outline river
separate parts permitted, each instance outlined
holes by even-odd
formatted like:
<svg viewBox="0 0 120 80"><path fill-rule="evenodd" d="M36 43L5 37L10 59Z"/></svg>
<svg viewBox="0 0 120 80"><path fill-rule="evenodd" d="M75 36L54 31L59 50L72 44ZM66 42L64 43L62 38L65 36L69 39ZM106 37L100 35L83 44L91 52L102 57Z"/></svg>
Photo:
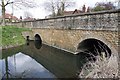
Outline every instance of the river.
<svg viewBox="0 0 120 80"><path fill-rule="evenodd" d="M0 68L1 73L2 71L2 78L35 78L53 78L51 79L60 78L74 78L78 77L78 73L80 68L79 69L78 59L77 55L52 47L44 44L40 45L36 43L33 41L29 41L29 42L23 45L16 47L5 49L2 50L2 58L0 58L0 65L3 65Z"/></svg>

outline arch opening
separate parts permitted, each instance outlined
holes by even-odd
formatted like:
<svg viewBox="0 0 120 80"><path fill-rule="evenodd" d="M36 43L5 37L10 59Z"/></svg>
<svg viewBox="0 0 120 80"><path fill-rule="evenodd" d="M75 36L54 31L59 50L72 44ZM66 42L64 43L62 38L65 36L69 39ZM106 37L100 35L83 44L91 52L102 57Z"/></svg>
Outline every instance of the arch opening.
<svg viewBox="0 0 120 80"><path fill-rule="evenodd" d="M35 36L35 40L34 43L36 48L39 49L41 48L42 44L42 40L40 36L38 35L40 34L36 34Z"/></svg>
<svg viewBox="0 0 120 80"><path fill-rule="evenodd" d="M77 48L78 54L76 55L80 55L82 58L86 58L90 61L91 60L95 61L96 60L96 56L98 56L108 58L111 56L111 50L110 49L106 44L99 40L92 38L88 38L90 39L86 39L79 43L78 47Z"/></svg>

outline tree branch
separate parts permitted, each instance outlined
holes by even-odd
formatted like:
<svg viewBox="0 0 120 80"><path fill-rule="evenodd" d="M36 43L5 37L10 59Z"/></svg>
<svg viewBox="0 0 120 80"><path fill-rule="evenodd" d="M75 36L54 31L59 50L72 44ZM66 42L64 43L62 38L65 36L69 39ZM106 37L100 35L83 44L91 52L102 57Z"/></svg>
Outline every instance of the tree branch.
<svg viewBox="0 0 120 80"><path fill-rule="evenodd" d="M11 0L7 1L7 3L4 5L7 6L9 4L13 4L15 2L9 2Z"/></svg>
<svg viewBox="0 0 120 80"><path fill-rule="evenodd" d="M16 5L15 3L14 7L15 6L19 9L23 9L19 6L21 5Z"/></svg>

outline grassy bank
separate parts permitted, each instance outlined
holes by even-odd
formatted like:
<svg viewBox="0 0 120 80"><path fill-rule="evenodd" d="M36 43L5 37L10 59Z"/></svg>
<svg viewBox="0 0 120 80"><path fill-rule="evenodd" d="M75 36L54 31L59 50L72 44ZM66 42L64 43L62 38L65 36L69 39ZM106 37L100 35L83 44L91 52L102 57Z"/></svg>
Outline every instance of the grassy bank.
<svg viewBox="0 0 120 80"><path fill-rule="evenodd" d="M9 46L13 45L11 46L17 45L21 45L25 43L25 39L23 38L22 33L23 31L27 31L31 29L24 28L20 28L13 26L5 26L1 28L2 30L2 44L0 44L1 45L3 46L1 47L5 47Z"/></svg>
<svg viewBox="0 0 120 80"><path fill-rule="evenodd" d="M2 45L2 27L0 27L0 48Z"/></svg>

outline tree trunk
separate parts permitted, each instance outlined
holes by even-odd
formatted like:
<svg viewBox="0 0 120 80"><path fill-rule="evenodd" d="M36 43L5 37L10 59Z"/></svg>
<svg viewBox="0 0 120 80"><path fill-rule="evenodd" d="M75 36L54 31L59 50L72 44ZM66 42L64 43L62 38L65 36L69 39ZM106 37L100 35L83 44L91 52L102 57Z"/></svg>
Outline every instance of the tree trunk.
<svg viewBox="0 0 120 80"><path fill-rule="evenodd" d="M4 0L2 0L2 25L5 26L6 25L5 22L5 9Z"/></svg>
<svg viewBox="0 0 120 80"><path fill-rule="evenodd" d="M62 8L61 11L61 15L64 15L65 6L65 2L62 2L61 7Z"/></svg>

